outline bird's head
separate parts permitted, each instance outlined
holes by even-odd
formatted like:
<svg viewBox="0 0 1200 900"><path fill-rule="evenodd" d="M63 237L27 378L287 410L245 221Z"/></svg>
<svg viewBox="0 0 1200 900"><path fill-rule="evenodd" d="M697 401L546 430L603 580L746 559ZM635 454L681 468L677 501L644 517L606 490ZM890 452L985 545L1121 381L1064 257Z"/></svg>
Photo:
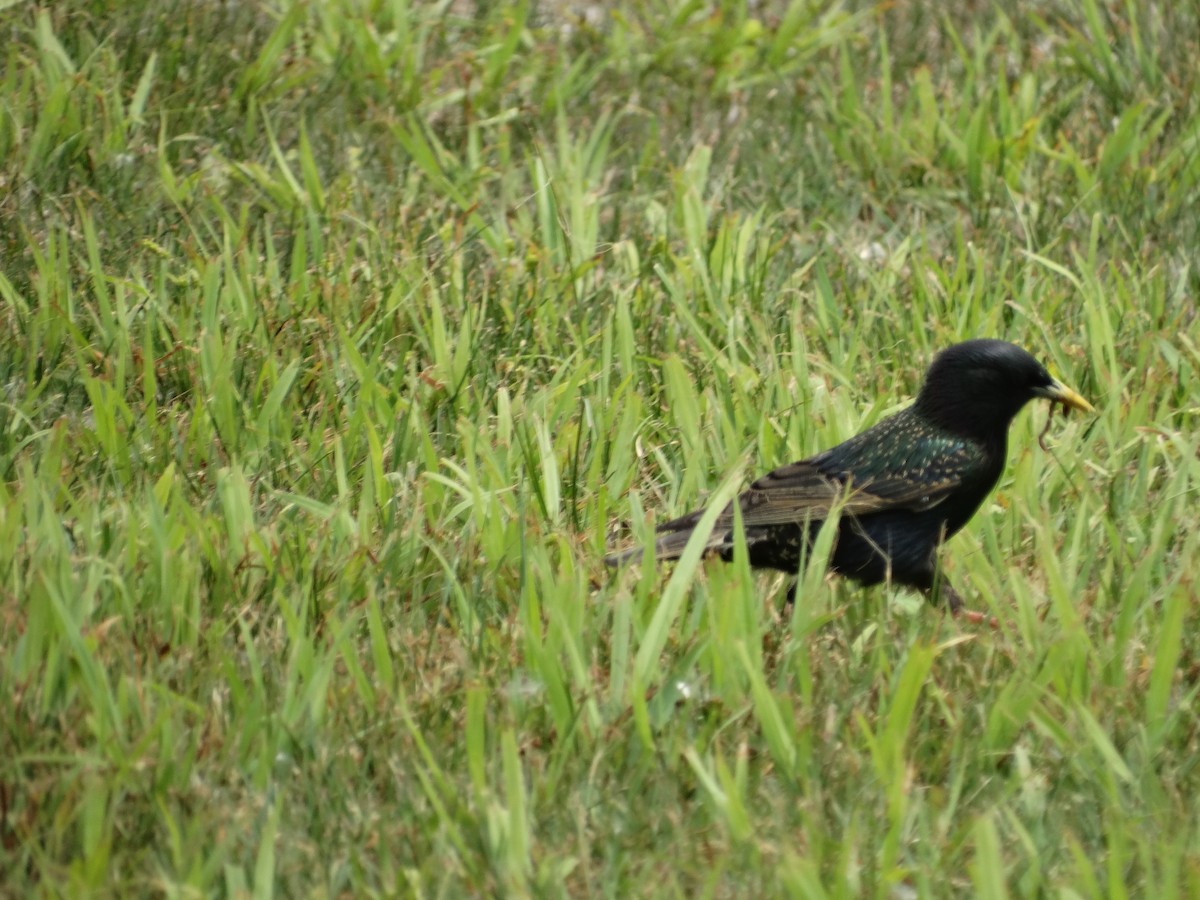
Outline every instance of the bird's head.
<svg viewBox="0 0 1200 900"><path fill-rule="evenodd" d="M1093 407L1080 395L1054 378L1041 363L1019 346L999 340L977 339L954 345L937 354L928 370L916 403L916 412L926 419L954 432L978 439L988 439L1004 435L1014 416L1030 400L1041 397L1083 411L1092 411Z"/></svg>

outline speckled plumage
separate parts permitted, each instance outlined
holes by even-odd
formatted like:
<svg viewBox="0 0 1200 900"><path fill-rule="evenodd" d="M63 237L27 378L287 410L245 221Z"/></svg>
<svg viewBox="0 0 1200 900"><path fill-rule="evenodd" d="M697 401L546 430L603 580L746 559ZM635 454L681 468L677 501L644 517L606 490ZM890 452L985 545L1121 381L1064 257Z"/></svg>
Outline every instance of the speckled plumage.
<svg viewBox="0 0 1200 900"><path fill-rule="evenodd" d="M795 573L812 539L832 507L840 503L841 515L829 568L866 586L888 580L941 596L956 613L962 601L938 573L936 554L942 542L959 530L971 517L999 479L1005 460L1008 428L1014 416L1029 400L1039 396L1080 409L1092 409L1084 399L1055 380L1029 353L1010 343L979 339L951 346L934 358L915 403L856 436L813 457L781 467L758 479L738 498L751 566ZM658 559L678 558L704 511L700 510L660 525L654 553ZM729 560L734 550L732 505L719 516L706 548ZM606 558L611 565L642 555L640 546Z"/></svg>

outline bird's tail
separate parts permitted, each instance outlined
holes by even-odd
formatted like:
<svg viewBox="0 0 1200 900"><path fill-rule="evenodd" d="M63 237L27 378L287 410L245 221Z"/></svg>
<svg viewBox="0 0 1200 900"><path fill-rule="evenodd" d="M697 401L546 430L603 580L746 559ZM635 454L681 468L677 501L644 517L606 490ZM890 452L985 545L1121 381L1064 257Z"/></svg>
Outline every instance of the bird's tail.
<svg viewBox="0 0 1200 900"><path fill-rule="evenodd" d="M652 560L659 561L678 559L682 554L699 520L699 514L694 514L661 525L658 530L660 534L653 545ZM604 560L607 565L614 567L641 560L644 554L644 546L638 545L607 555ZM713 531L705 545L705 550L726 549L729 545L729 539L725 529L718 527Z"/></svg>

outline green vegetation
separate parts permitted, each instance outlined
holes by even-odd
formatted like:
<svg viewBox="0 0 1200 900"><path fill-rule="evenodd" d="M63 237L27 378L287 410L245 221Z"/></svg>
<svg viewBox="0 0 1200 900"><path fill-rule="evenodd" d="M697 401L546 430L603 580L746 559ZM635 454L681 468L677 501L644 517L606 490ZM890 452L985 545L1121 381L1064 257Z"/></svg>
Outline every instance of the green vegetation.
<svg viewBox="0 0 1200 900"><path fill-rule="evenodd" d="M570 4L541 2L6 0L0 18L0 882L12 896L928 896L1200 896L1197 588L1200 377L1196 254L1200 233L1200 4L1091 0L968 4L773 2ZM857 591L809 569L795 616L781 616L782 580L710 562L611 572L600 561L610 541L645 539L650 508L672 515L738 488L748 477L841 440L908 401L935 349L972 335L1023 344L1098 407L1097 416L1055 419L1042 452L1043 404L1018 418L1002 486L944 555L968 604L998 617L998 630L964 628L903 590Z"/></svg>

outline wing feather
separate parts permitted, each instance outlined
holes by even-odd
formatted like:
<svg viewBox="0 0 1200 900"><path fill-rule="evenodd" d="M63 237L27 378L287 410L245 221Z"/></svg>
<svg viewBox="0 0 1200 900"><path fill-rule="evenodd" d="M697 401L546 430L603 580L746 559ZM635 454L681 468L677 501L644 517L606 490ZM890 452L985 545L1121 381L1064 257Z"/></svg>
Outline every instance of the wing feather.
<svg viewBox="0 0 1200 900"><path fill-rule="evenodd" d="M893 510L924 511L938 506L964 485L988 477L991 456L985 449L962 438L935 431L915 417L911 407L852 438L816 456L777 468L753 482L736 500L746 529L767 526L819 522L840 506L842 516L861 517ZM659 559L677 557L705 510L701 509L658 526L655 554ZM735 521L732 502L719 516L706 547L723 551L730 546L729 530ZM632 548L606 558L613 565L635 558L642 548Z"/></svg>
<svg viewBox="0 0 1200 900"><path fill-rule="evenodd" d="M815 456L780 467L756 480L737 499L745 527L820 521L839 503L843 515L858 516L898 509L921 511L935 507L978 473L980 455L976 449L955 437L925 436L920 441L902 440L904 431L912 427L902 415L887 420L836 447ZM658 526L663 533L694 527L702 510ZM733 525L733 509L731 504L716 521L717 529ZM896 448L911 448L902 453Z"/></svg>

